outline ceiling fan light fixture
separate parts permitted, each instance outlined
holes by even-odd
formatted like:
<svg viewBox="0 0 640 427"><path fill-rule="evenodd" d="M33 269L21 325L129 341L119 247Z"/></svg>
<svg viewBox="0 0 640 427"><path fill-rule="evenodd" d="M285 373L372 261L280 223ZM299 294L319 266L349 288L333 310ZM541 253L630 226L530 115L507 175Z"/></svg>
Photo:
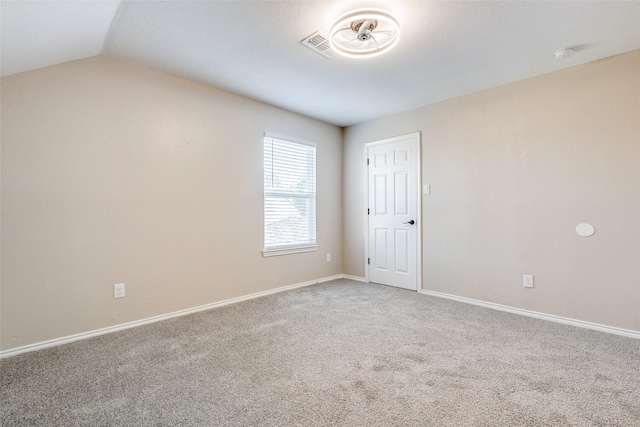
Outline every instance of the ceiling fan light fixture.
<svg viewBox="0 0 640 427"><path fill-rule="evenodd" d="M400 34L399 24L395 17L388 12L378 9L359 9L341 16L334 23L330 31L329 41L334 51L343 56L355 58L365 58L377 56L388 51L394 47L399 40Z"/></svg>

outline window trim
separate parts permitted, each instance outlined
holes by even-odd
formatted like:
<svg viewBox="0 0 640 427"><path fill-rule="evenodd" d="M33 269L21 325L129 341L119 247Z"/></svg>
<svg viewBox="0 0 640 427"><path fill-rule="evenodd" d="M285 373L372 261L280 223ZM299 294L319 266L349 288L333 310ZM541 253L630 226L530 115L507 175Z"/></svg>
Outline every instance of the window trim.
<svg viewBox="0 0 640 427"><path fill-rule="evenodd" d="M318 251L319 245L315 244L316 245L292 245L284 247L275 248L267 249L262 249L263 257L268 257L291 254L309 252Z"/></svg>

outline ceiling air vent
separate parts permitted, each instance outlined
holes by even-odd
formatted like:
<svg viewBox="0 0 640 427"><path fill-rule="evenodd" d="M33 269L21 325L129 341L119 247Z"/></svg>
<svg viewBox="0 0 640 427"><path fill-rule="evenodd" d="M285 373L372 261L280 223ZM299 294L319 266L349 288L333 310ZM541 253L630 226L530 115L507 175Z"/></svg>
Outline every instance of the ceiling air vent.
<svg viewBox="0 0 640 427"><path fill-rule="evenodd" d="M301 41L301 43L316 52L327 58L331 58L334 54L334 52L330 45L329 39L326 35L319 31L317 31Z"/></svg>

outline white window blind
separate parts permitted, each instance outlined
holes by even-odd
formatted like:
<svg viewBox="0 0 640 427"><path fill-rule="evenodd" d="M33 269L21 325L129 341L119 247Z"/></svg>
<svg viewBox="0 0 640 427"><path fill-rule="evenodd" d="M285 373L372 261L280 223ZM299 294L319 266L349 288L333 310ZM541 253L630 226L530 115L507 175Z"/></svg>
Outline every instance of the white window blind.
<svg viewBox="0 0 640 427"><path fill-rule="evenodd" d="M316 147L295 143L269 137L264 137L264 256L276 255L314 250L317 250L316 237Z"/></svg>

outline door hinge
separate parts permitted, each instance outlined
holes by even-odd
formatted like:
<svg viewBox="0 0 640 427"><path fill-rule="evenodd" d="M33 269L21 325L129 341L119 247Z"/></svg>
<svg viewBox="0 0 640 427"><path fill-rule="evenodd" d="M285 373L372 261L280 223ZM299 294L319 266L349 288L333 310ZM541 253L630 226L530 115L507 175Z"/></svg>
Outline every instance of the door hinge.
<svg viewBox="0 0 640 427"><path fill-rule="evenodd" d="M367 264L370 265L370 258L367 259Z"/></svg>
<svg viewBox="0 0 640 427"><path fill-rule="evenodd" d="M370 209L367 209L367 213L369 216L370 212Z"/></svg>
<svg viewBox="0 0 640 427"><path fill-rule="evenodd" d="M369 160L367 157L367 165L369 165Z"/></svg>

